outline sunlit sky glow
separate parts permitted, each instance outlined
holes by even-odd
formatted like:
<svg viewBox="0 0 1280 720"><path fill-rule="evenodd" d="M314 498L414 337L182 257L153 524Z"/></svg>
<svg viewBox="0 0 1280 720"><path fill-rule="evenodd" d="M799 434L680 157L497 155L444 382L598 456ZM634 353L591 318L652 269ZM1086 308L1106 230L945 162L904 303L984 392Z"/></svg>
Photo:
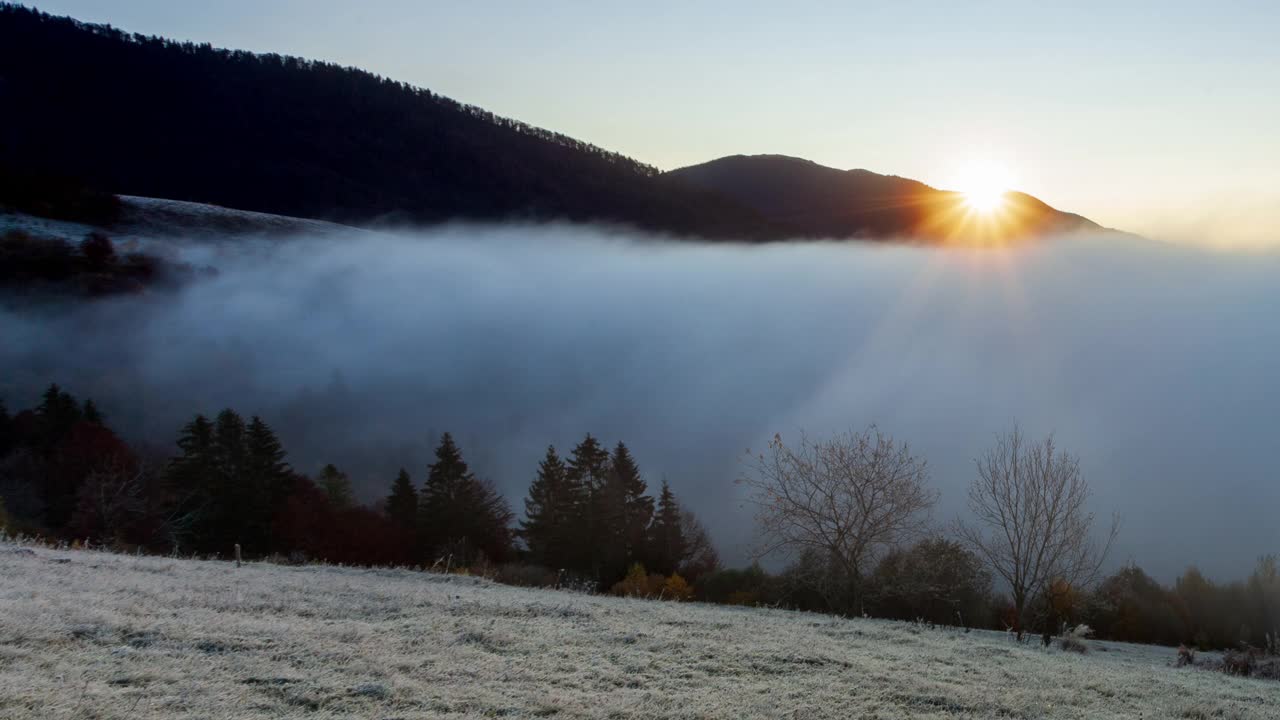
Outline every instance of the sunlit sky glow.
<svg viewBox="0 0 1280 720"><path fill-rule="evenodd" d="M1167 239L1237 246L1280 245L1280 42L1280 2L1080 2L1053 9L1038 3L754 3L422 2L415 0L224 0L213 4L159 0L48 0L37 8L130 30L259 51L273 51L351 64L616 150L667 169L737 153L783 153L842 168L858 167L911 177L948 189L975 161L1007 169L1015 188L1107 225Z"/></svg>

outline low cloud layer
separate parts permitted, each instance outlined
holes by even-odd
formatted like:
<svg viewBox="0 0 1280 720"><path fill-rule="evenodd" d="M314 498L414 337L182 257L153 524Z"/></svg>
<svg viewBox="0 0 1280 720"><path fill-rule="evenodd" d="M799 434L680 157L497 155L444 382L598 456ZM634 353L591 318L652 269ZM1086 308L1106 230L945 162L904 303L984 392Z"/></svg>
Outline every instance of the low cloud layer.
<svg viewBox="0 0 1280 720"><path fill-rule="evenodd" d="M1062 446L1078 454L1095 491L1095 510L1125 516L1116 561L1134 560L1166 579L1191 562L1222 578L1245 573L1259 553L1280 551L1280 462L1273 451L1280 436L1280 256L1207 252L1111 238L1075 238L1009 251L940 250L858 244L693 245L662 242L585 227L450 227L400 236L366 233L184 247L183 252L221 271L179 292L34 311L0 310L0 393L11 408L28 406L51 380L99 400L117 426L132 438L170 444L184 420L228 406L263 417L280 431L296 467L311 472L327 461L350 470L368 500L382 493L402 464L421 483L436 434L451 430L478 471L494 480L517 508L547 443L566 451L586 432L631 445L652 485L665 478L706 521L730 561L745 560L752 520L734 483L745 448L761 446L775 432L817 434L875 423L926 456L943 499L935 515L947 522L961 510L975 455L1016 421L1032 436L1055 431Z"/></svg>

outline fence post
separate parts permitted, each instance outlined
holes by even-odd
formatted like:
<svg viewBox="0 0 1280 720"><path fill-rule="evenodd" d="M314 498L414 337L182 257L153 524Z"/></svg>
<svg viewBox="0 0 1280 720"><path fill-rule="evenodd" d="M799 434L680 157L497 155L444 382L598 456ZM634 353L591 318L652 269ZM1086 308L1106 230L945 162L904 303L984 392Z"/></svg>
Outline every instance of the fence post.
<svg viewBox="0 0 1280 720"><path fill-rule="evenodd" d="M237 568L241 568L241 547L239 543L235 543L234 547L235 563Z"/></svg>

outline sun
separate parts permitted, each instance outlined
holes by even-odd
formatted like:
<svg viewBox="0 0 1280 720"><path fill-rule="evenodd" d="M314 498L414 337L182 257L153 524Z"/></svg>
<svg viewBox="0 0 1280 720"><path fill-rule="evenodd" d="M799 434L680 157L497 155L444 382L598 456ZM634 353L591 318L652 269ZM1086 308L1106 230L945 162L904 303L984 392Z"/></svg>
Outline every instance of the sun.
<svg viewBox="0 0 1280 720"><path fill-rule="evenodd" d="M992 163L974 163L963 170L957 177L957 188L963 195L965 204L971 211L985 215L991 214L1004 207L1005 197L1010 188L1011 176L1007 169Z"/></svg>

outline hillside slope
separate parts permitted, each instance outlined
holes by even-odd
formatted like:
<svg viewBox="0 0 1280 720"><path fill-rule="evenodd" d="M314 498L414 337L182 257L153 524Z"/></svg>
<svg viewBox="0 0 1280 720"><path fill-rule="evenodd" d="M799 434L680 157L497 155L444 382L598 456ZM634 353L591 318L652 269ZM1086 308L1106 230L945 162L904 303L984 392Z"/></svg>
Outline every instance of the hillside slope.
<svg viewBox="0 0 1280 720"><path fill-rule="evenodd" d="M972 217L960 193L938 190L914 180L858 169L843 171L798 158L779 155L736 155L665 173L665 179L726 196L803 237L912 237L936 241L983 239L1017 240L1059 232L1102 230L1100 226L1080 216L1056 210L1032 196L1017 192L1006 194L1005 205L994 218Z"/></svg>
<svg viewBox="0 0 1280 720"><path fill-rule="evenodd" d="M318 716L322 717L801 718L1043 718L1226 717L1248 720L1272 717L1280 702L1280 684L1170 667L1173 651L1118 645L1084 656L1014 644L1001 635L920 629L912 625L780 611L607 598L500 586L479 579L404 571L232 564L0 545L0 716L17 720L54 717L155 718Z"/></svg>
<svg viewBox="0 0 1280 720"><path fill-rule="evenodd" d="M753 241L804 238L908 238L939 242L1019 239L1098 226L1024 195L1012 194L1000 228L965 223L962 197L914 181L858 170L842 171L783 156L734 156L666 173L631 158L362 70L276 54L258 54L139 35L0 3L0 105L13 111L0 114L0 188L22 185L29 176L60 175L109 193L208 203L237 209L357 224L439 222L456 219L608 222L682 236Z"/></svg>
<svg viewBox="0 0 1280 720"><path fill-rule="evenodd" d="M430 222L451 219L559 219L622 222L649 229L709 236L754 237L770 224L748 210L708 193L656 182L654 168L601 148L357 69L273 54L261 55L137 35L5 4L0 5L0 104L13 111L0 114L0 163L70 175L112 193L204 202L247 210L348 222Z"/></svg>

